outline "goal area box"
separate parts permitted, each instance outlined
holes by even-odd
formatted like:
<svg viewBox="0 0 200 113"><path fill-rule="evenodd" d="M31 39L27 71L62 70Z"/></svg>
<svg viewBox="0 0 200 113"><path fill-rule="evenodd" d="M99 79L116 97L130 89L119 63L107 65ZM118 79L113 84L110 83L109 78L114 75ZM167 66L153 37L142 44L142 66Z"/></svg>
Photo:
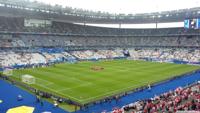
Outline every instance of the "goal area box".
<svg viewBox="0 0 200 113"><path fill-rule="evenodd" d="M22 75L21 78L22 82L26 83L27 84L35 84L35 77L27 74L26 75Z"/></svg>

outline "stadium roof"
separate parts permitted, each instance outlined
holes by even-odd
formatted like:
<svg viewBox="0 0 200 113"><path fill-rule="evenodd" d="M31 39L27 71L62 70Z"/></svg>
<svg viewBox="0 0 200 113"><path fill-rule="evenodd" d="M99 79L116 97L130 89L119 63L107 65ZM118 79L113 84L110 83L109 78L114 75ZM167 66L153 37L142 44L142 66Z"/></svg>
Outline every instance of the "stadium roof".
<svg viewBox="0 0 200 113"><path fill-rule="evenodd" d="M40 2L32 0L0 0L0 16L15 16L27 18L41 19L45 19L55 21L67 22L72 23L84 23L107 24L132 24L137 23L135 24L146 23L155 23L178 22L182 22L188 18L200 18L200 0L183 0L185 1L176 0L172 1L172 0L165 1L161 0L131 0L123 0L123 2L116 0L114 4L111 0L101 0L102 2L100 4L100 0L93 1L87 0L79 0L81 1L75 0L40 0ZM117 13L123 12L122 14L113 14L112 11ZM129 11L133 14L127 14L130 12L124 12L125 10ZM102 11L96 11L100 9ZM147 13L141 13L145 11ZM109 11L110 13L106 12L105 11ZM97 9L92 9L95 8Z"/></svg>
<svg viewBox="0 0 200 113"><path fill-rule="evenodd" d="M96 11L107 12L115 14L133 14L148 13L164 11L170 11L180 9L184 9L188 8L199 7L200 5L200 0L37 0L37 1L52 5L58 4L64 7L68 6L69 7L78 8L88 10ZM30 1L34 1L36 0L32 0Z"/></svg>

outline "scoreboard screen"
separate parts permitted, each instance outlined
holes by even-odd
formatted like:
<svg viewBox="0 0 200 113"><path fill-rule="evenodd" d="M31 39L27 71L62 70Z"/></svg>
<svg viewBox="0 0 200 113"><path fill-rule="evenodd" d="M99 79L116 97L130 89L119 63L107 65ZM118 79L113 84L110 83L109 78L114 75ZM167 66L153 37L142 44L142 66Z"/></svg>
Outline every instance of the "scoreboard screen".
<svg viewBox="0 0 200 113"><path fill-rule="evenodd" d="M189 20L184 20L184 28L190 29L189 28L190 24L189 26Z"/></svg>
<svg viewBox="0 0 200 113"><path fill-rule="evenodd" d="M200 29L200 19L197 19L197 28Z"/></svg>
<svg viewBox="0 0 200 113"><path fill-rule="evenodd" d="M200 29L200 19L188 19L184 20L184 28L189 29Z"/></svg>

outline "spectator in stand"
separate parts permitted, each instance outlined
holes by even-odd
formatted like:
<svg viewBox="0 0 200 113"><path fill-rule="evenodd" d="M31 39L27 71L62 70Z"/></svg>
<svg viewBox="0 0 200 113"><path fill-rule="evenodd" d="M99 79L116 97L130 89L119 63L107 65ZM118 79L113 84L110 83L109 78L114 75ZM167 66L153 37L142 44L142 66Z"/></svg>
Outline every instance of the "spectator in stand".
<svg viewBox="0 0 200 113"><path fill-rule="evenodd" d="M116 109L113 110L113 113L122 113L121 112L121 110L126 113L127 112L133 112L131 113L140 112L146 113L165 112L170 112L172 113L178 111L200 111L200 83L196 82L198 83L185 88L180 87L178 88L174 91L170 91L159 96L155 96L154 98L146 100L144 100L129 104L130 105L125 105L124 107ZM120 109L120 111L118 112L118 109Z"/></svg>

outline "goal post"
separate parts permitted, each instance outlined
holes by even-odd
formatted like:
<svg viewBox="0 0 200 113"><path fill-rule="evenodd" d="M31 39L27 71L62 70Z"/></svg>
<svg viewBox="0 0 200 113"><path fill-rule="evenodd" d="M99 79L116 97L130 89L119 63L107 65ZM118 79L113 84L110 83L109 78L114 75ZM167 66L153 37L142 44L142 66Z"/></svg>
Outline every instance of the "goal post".
<svg viewBox="0 0 200 113"><path fill-rule="evenodd" d="M22 82L26 83L27 84L35 84L35 77L27 74L26 75L22 75L21 78Z"/></svg>
<svg viewBox="0 0 200 113"><path fill-rule="evenodd" d="M5 68L3 71L3 75L10 76L14 75L13 74L13 69L9 68Z"/></svg>

